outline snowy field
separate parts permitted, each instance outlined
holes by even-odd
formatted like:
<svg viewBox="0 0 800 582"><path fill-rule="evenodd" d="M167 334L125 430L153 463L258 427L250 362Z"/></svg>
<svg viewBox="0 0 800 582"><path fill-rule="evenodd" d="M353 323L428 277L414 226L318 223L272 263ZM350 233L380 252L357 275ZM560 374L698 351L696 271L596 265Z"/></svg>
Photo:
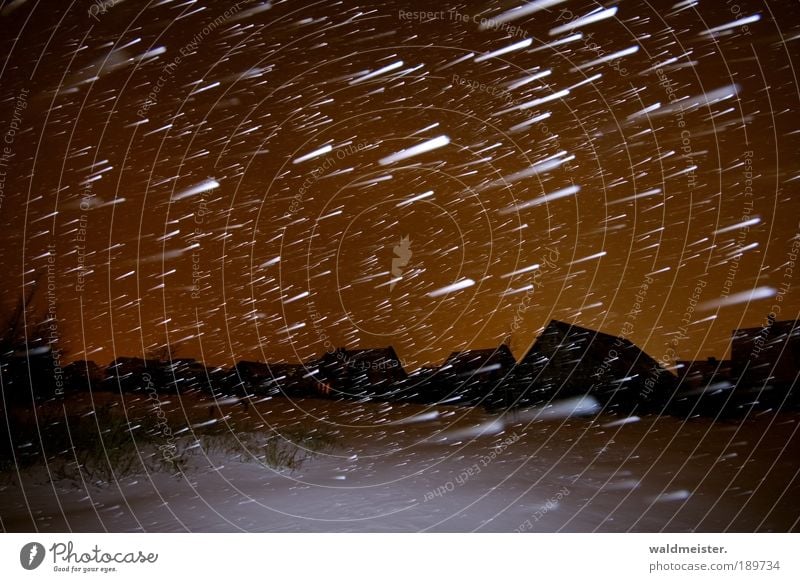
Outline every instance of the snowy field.
<svg viewBox="0 0 800 582"><path fill-rule="evenodd" d="M118 484L85 484L63 479L50 484L42 467L27 470L18 478L13 472L0 477L0 517L4 531L115 531L406 532L429 531L481 532L766 531L798 530L800 452L797 416L767 414L745 421L713 422L707 419L643 418L553 418L528 421L532 415L518 412L516 419L493 416L476 409L371 403L274 399L246 408L233 403L222 406L225 414L209 419L208 404L194 396L164 403L171 426L224 422L239 432L313 425L337 436L334 449L308 459L299 469L280 471L230 455L197 451L182 474L155 473L125 476Z"/></svg>

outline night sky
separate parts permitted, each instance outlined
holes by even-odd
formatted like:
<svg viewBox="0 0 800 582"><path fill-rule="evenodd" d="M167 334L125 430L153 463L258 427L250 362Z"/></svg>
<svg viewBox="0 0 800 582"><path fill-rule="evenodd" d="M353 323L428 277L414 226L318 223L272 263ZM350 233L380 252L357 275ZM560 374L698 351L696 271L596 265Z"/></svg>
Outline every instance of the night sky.
<svg viewBox="0 0 800 582"><path fill-rule="evenodd" d="M661 361L726 356L732 328L760 326L772 310L779 320L798 318L800 268L793 266L800 228L798 86L800 5L795 1L523 2L519 0L461 3L340 1L191 1L51 2L10 0L0 8L0 260L4 311L36 284L28 322L49 309L57 319L57 347L70 359L90 359L105 364L119 356L138 356L169 343L174 355L228 366L240 359L304 361L337 346L352 348L394 345L407 369L442 361L451 351L496 346L507 337L518 358L553 318L627 337Z"/></svg>

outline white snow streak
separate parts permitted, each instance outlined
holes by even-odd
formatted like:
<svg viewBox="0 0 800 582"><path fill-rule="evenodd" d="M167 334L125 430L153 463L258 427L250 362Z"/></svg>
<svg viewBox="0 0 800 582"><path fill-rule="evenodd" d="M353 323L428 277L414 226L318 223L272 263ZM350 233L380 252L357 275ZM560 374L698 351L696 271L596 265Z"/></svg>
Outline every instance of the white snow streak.
<svg viewBox="0 0 800 582"><path fill-rule="evenodd" d="M470 287L474 285L475 281L471 279L467 278L447 286L441 288L427 294L430 297L438 297L444 295Z"/></svg>
<svg viewBox="0 0 800 582"><path fill-rule="evenodd" d="M379 160L380 165L386 165L425 153L444 146L450 143L450 139L446 136L440 136L430 140L388 156Z"/></svg>

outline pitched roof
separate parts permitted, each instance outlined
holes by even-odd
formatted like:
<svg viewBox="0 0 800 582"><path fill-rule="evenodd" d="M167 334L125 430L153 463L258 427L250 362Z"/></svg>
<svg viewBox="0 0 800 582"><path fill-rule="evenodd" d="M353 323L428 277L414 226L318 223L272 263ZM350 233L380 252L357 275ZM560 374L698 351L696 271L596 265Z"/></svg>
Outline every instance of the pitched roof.
<svg viewBox="0 0 800 582"><path fill-rule="evenodd" d="M485 363L494 360L506 360L515 361L513 355L507 345L502 344L495 348L476 349L457 352L452 352L443 363L443 366L448 364L455 365L477 362Z"/></svg>
<svg viewBox="0 0 800 582"><path fill-rule="evenodd" d="M768 326L763 326L744 328L738 328L732 331L734 339L746 338L749 336L761 334L765 329L772 336L775 332L796 333L800 333L800 320L782 320L780 321L774 321Z"/></svg>
<svg viewBox="0 0 800 582"><path fill-rule="evenodd" d="M625 360L630 364L636 362L637 367L658 368L665 372L671 373L664 369L656 360L626 338L611 335L606 333L557 320L551 320L521 361L526 363L540 360L542 355L549 355L551 347L547 345L549 339L555 336L558 340L557 350L565 349L565 354L573 345L580 353L579 360L590 353L601 351L614 343L622 346L616 350L619 357L626 356Z"/></svg>
<svg viewBox="0 0 800 582"><path fill-rule="evenodd" d="M395 360L400 361L392 345L381 348L353 349L349 350L345 349L342 351L353 359L379 360L377 359Z"/></svg>

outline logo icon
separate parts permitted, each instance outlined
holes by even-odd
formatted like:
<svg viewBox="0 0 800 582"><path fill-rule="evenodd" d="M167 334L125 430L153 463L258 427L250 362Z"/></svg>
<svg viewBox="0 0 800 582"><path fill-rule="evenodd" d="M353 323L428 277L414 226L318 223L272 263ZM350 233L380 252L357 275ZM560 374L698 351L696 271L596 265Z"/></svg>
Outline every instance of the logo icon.
<svg viewBox="0 0 800 582"><path fill-rule="evenodd" d="M393 251L396 256L392 260L392 265L391 272L392 278L390 282L390 291L393 289L397 281L401 279L403 272L402 267L405 267L409 262L412 256L412 252L410 249L410 236L401 237L399 244L393 247Z"/></svg>
<svg viewBox="0 0 800 582"><path fill-rule="evenodd" d="M42 563L45 557L45 549L42 544L35 542L31 542L24 545L20 552L20 562L23 568L27 570L33 570L39 567Z"/></svg>

